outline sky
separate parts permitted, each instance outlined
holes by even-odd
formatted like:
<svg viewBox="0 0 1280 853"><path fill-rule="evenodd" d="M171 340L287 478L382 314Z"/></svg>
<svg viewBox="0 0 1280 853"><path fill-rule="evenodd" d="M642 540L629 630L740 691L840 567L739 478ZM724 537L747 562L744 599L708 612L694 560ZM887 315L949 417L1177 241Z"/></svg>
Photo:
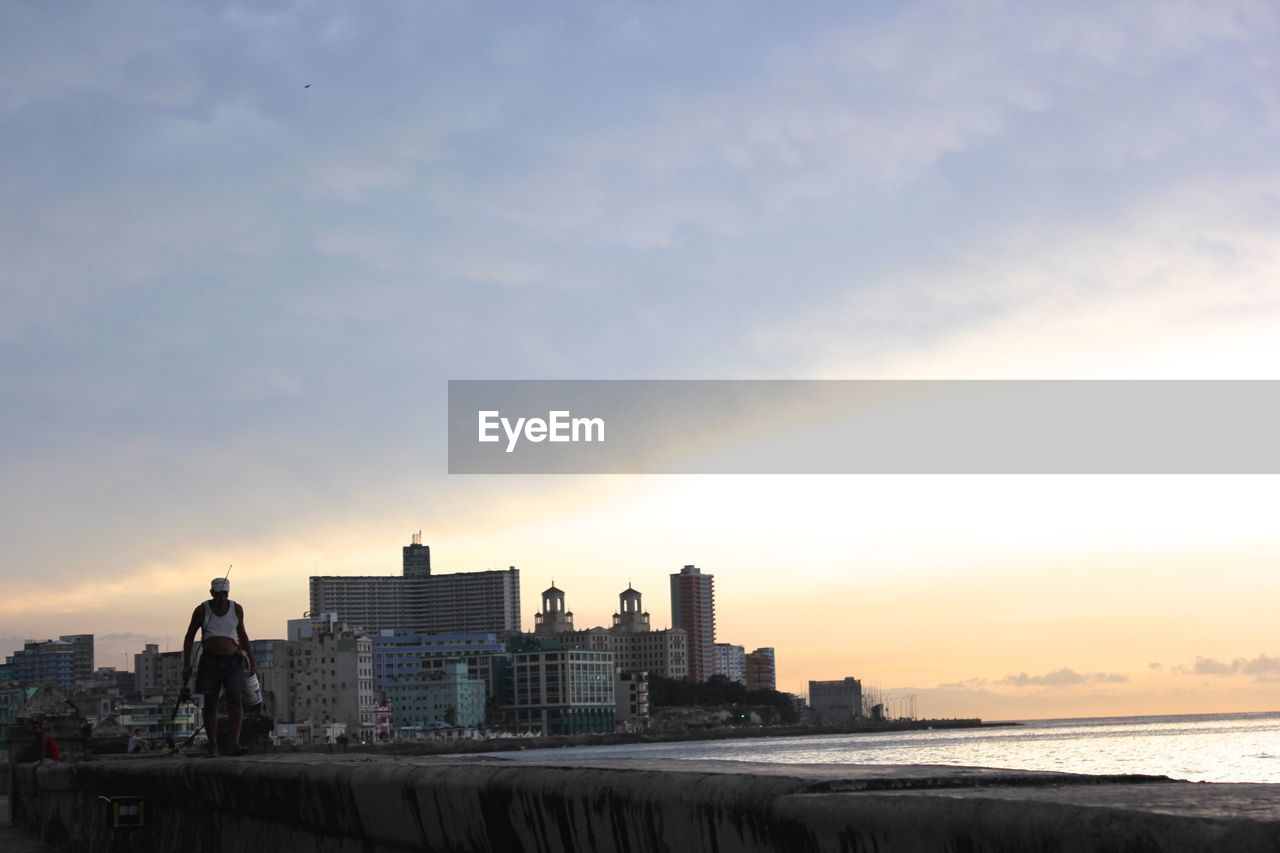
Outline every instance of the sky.
<svg viewBox="0 0 1280 853"><path fill-rule="evenodd" d="M0 14L0 654L57 634L95 633L99 665L126 667L147 641L177 649L191 609L228 567L251 637L279 637L306 608L310 574L398 574L401 548L420 529L438 572L520 567L525 628L553 578L581 626L609 624L620 591L633 582L658 628L670 623L667 576L689 562L716 576L717 640L777 648L779 688L804 693L808 680L854 676L890 695L916 695L920 715L998 718L1280 710L1280 640L1273 627L1280 575L1276 476L448 476L445 455L447 379L1280 379L1280 11L1267 2L1083 4L768 3L350 4L257 2L240 4L5 5Z"/></svg>

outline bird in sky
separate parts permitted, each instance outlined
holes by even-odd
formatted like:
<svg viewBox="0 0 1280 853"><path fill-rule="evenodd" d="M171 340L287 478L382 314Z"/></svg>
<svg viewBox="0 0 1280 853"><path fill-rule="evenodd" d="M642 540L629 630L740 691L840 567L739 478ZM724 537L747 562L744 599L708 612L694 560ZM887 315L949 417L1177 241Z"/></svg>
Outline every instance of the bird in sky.
<svg viewBox="0 0 1280 853"><path fill-rule="evenodd" d="M304 88L310 88L311 86L311 84L309 83L304 85Z"/></svg>

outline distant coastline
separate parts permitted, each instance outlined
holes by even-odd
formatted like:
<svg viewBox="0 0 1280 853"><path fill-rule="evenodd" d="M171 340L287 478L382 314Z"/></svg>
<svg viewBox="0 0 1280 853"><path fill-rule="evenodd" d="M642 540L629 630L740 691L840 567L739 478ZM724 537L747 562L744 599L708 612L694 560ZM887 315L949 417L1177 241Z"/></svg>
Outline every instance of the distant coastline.
<svg viewBox="0 0 1280 853"><path fill-rule="evenodd" d="M675 731L529 737L504 737L481 739L438 740L374 744L277 746L274 751L340 754L346 752L364 752L393 755L431 755L483 753L555 748L748 739L781 738L835 735L893 733L942 729L965 729L1019 726L1018 722L984 722L979 718L902 721L863 721L853 725L829 726L756 726L724 727Z"/></svg>

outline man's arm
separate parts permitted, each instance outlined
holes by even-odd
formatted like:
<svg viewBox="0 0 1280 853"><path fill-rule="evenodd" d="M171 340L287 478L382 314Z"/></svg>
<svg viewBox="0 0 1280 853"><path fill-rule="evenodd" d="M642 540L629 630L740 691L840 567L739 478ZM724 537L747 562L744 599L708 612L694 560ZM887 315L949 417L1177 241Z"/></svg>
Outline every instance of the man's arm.
<svg viewBox="0 0 1280 853"><path fill-rule="evenodd" d="M256 674L256 662L251 648L251 644L245 626L243 608L239 603L236 603L237 623L237 630L239 645L242 650L247 654L250 665L250 674Z"/></svg>
<svg viewBox="0 0 1280 853"><path fill-rule="evenodd" d="M183 682L190 680L192 670L191 663L191 657L195 633L203 625L203 604L196 607L192 614L190 623L184 638L183 649Z"/></svg>

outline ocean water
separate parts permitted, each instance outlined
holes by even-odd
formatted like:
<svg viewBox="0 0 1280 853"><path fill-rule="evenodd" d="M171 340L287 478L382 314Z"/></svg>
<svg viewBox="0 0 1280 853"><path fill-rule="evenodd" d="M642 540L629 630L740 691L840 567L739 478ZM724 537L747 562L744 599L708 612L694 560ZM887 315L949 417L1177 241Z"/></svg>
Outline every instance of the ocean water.
<svg viewBox="0 0 1280 853"><path fill-rule="evenodd" d="M979 729L931 730L897 733L747 739L552 749L502 753L502 757L522 760L609 757L665 758L675 760L714 759L756 762L838 764L938 764L1102 774L1125 773L1163 775L1190 781L1280 783L1280 712L1269 713L1079 719L1030 721L1018 726Z"/></svg>

